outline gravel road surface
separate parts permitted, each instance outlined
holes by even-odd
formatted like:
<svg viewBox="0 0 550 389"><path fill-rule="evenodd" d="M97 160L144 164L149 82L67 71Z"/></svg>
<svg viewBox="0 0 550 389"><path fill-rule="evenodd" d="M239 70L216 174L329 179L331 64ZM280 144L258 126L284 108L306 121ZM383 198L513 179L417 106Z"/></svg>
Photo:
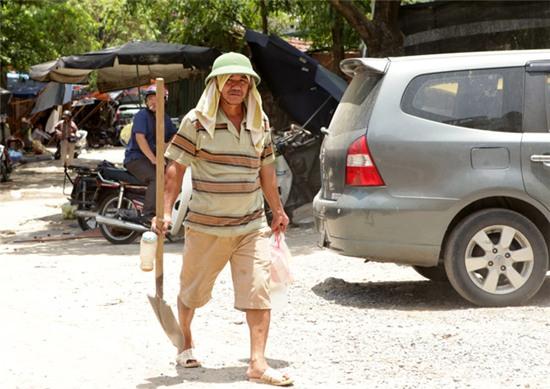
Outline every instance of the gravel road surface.
<svg viewBox="0 0 550 389"><path fill-rule="evenodd" d="M38 236L59 236L80 232L75 220L62 220L60 206L67 201L62 193L63 175L57 162L40 162L22 166L13 174L11 182L0 184L0 315L2 322L0 333L0 388L114 388L254 388L259 386L246 381L248 337L244 314L232 308L232 287L229 269L224 269L214 289L212 301L197 313L194 323L197 353L205 366L197 369L181 369L174 364L175 351L163 333L145 297L154 292L154 276L139 270L138 243L116 247L100 237L43 242L19 242ZM410 268L390 264L364 263L361 259L344 257L316 246L317 237L310 224L290 229L287 238L293 257L293 267L296 279L289 291L289 307L273 314L267 354L273 367L285 370L293 376L297 388L550 388L550 275L536 297L523 307L495 308L477 308L462 300L447 284L427 281ZM182 242L165 245L165 296L175 309ZM122 149L107 149L88 153L85 158L120 161Z"/></svg>

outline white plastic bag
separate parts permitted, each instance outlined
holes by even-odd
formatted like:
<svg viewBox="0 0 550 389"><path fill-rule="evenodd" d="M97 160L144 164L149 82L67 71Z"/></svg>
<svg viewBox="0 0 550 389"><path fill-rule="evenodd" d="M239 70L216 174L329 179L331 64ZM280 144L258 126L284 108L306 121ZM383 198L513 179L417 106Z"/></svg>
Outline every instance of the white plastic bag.
<svg viewBox="0 0 550 389"><path fill-rule="evenodd" d="M280 233L272 234L270 241L271 253L271 272L270 295L272 311L283 311L288 304L288 297L287 295L288 285L294 281L290 268L291 254L285 242L284 234Z"/></svg>
<svg viewBox="0 0 550 389"><path fill-rule="evenodd" d="M271 308L273 312L282 312L287 308L288 304L288 288L286 285L278 283L271 281L270 286L270 294Z"/></svg>
<svg viewBox="0 0 550 389"><path fill-rule="evenodd" d="M271 277L273 282L287 285L292 284L293 278L290 268L291 255L287 245L286 246L285 238L283 233L276 233L271 236L270 242L271 250Z"/></svg>

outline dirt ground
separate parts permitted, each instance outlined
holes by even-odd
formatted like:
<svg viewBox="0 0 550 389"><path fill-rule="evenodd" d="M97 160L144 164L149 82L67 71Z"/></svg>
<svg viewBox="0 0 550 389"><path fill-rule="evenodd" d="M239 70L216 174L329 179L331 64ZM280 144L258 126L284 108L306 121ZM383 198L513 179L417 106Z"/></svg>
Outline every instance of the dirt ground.
<svg viewBox="0 0 550 389"><path fill-rule="evenodd" d="M101 237L41 242L31 240L36 236L66 236L80 232L75 220L63 220L60 206L67 201L62 192L63 174L58 162L48 161L23 165L13 173L11 182L0 184L0 319L0 388L139 388L254 388L258 384L247 383L245 375L248 353L248 335L244 315L232 308L232 288L229 270L224 269L214 289L213 300L197 313L194 325L197 353L205 366L197 369L181 369L174 364L175 351L163 333L145 297L154 292L154 275L139 270L138 243L116 247ZM429 282L409 268L390 264L364 263L361 259L343 257L315 246L317 237L309 223L289 230L288 238L296 281L289 290L289 305L284 311L274 312L267 354L273 367L285 370L295 379L297 388L549 388L550 377L550 276L537 296L526 306L505 308L476 308L462 300L447 284ZM165 296L175 309L182 242L167 244L165 258ZM107 159L118 163L122 158L122 149L95 150L78 159Z"/></svg>

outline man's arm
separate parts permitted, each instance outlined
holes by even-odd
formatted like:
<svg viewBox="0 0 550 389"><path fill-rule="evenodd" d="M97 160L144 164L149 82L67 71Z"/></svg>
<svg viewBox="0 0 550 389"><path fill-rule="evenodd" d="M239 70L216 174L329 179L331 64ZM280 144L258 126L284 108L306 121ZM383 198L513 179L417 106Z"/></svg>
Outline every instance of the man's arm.
<svg viewBox="0 0 550 389"><path fill-rule="evenodd" d="M168 165L165 172L164 199L164 212L163 219L162 234L166 234L169 228L171 222L172 210L174 204L181 190L183 178L186 168L187 167L174 161L171 161ZM153 231L157 232L156 225L156 217L152 220Z"/></svg>
<svg viewBox="0 0 550 389"><path fill-rule="evenodd" d="M285 233L289 220L285 212L279 196L277 181L275 171L274 163L270 164L264 165L260 168L260 180L263 193L272 211L273 217L271 225L271 228L274 233L279 231Z"/></svg>
<svg viewBox="0 0 550 389"><path fill-rule="evenodd" d="M145 134L141 133L136 133L136 140L140 149L145 156L150 160L153 165L156 165L156 157L154 153L152 151L149 145L145 136Z"/></svg>

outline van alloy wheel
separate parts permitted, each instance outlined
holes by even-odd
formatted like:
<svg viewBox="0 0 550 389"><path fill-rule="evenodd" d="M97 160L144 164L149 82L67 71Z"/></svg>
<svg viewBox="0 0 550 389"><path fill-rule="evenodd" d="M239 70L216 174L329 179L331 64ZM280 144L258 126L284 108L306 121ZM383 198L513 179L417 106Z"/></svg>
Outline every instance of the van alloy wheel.
<svg viewBox="0 0 550 389"><path fill-rule="evenodd" d="M516 291L527 282L533 270L534 256L530 242L520 231L512 227L503 225L495 225L482 229L471 238L466 250L465 263L470 279L481 289L489 293L500 294L505 294Z"/></svg>
<svg viewBox="0 0 550 389"><path fill-rule="evenodd" d="M477 305L486 306L500 306L521 304L533 296L542 285L548 268L548 248L542 234L533 222L517 212L505 209L487 209L472 214L457 225L451 234L445 252L445 269L450 282L461 296Z"/></svg>

